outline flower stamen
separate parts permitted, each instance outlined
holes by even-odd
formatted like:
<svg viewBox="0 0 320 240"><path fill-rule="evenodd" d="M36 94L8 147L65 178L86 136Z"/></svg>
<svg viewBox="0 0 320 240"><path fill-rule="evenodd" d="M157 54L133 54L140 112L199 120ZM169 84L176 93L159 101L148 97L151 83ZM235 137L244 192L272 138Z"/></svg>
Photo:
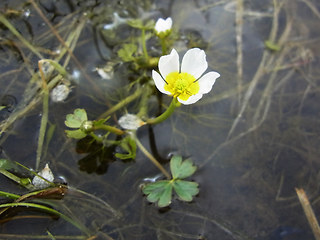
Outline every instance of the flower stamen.
<svg viewBox="0 0 320 240"><path fill-rule="evenodd" d="M178 97L184 101L188 100L189 97L198 93L200 88L199 84L196 80L194 76L190 74L185 72L181 73L177 72L172 72L166 76L165 82L167 83L164 87L166 91L169 91L173 97Z"/></svg>

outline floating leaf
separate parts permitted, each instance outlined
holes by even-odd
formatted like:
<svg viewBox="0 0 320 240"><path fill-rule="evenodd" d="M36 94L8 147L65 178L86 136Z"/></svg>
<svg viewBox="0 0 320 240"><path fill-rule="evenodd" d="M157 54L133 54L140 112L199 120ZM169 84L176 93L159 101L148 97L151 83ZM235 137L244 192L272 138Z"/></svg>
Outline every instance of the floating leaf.
<svg viewBox="0 0 320 240"><path fill-rule="evenodd" d="M189 181L181 180L177 180L173 182L173 187L175 191L181 200L189 202L190 201L192 201L193 197L199 193L198 184L199 183Z"/></svg>
<svg viewBox="0 0 320 240"><path fill-rule="evenodd" d="M171 203L172 193L172 188L173 186L171 181L167 180L163 180L148 184L143 188L144 195L145 193L147 196L148 201L153 202L157 202L158 200L158 205L159 207L163 207L167 206Z"/></svg>
<svg viewBox="0 0 320 240"><path fill-rule="evenodd" d="M117 54L121 59L122 61L127 62L133 61L135 58L134 59L133 54L137 52L137 46L134 44L130 43L128 44L124 44L122 48L118 50Z"/></svg>
<svg viewBox="0 0 320 240"><path fill-rule="evenodd" d="M85 110L83 109L78 109L80 108L76 109L75 109L73 114L68 114L66 117L65 125L68 127L73 128L80 128L83 122L88 120L87 118L87 114Z"/></svg>
<svg viewBox="0 0 320 240"><path fill-rule="evenodd" d="M182 157L180 156L173 156L170 162L170 167L173 179L183 179L190 176L196 171L196 167L195 167L190 159L189 159L182 161Z"/></svg>
<svg viewBox="0 0 320 240"><path fill-rule="evenodd" d="M79 129L76 130L65 130L66 133L69 138L80 139L81 139L87 136L88 135L81 130Z"/></svg>
<svg viewBox="0 0 320 240"><path fill-rule="evenodd" d="M172 188L176 193L180 200L189 202L192 201L193 197L199 193L198 183L189 181L181 180L182 179L192 175L195 172L196 168L193 164L189 159L182 161L182 156L173 156L170 162L170 166L173 179L169 180L162 180L152 183L146 184L142 190L147 196L147 200L151 202L158 202L158 207L163 207L167 206L171 203L172 193Z"/></svg>

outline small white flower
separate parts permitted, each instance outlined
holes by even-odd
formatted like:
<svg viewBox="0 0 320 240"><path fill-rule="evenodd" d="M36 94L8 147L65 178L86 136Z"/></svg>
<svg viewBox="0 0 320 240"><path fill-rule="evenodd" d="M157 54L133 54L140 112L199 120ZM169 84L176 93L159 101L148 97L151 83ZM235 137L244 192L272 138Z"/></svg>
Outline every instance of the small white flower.
<svg viewBox="0 0 320 240"><path fill-rule="evenodd" d="M140 127L145 124L137 115L131 114L126 114L122 116L121 116L118 122L120 126L124 129L129 130L136 130Z"/></svg>
<svg viewBox="0 0 320 240"><path fill-rule="evenodd" d="M61 102L65 100L68 96L70 92L71 91L69 87L63 84L61 84L52 89L50 96L51 96L51 100L54 102Z"/></svg>
<svg viewBox="0 0 320 240"><path fill-rule="evenodd" d="M54 178L54 176L48 164L46 164L44 168L37 174L50 182L53 182ZM48 182L37 176L35 176L32 181L32 184L38 189L43 189L48 187L51 185Z"/></svg>
<svg viewBox="0 0 320 240"><path fill-rule="evenodd" d="M172 50L170 54L160 57L158 65L160 74L153 70L152 72L152 76L156 86L160 92L175 97L183 104L193 104L202 98L203 94L210 92L215 81L220 75L219 73L212 71L201 76L206 70L208 66L206 59L206 55L204 51L198 48L192 48L186 52L182 60L181 69L180 71L179 55L175 49Z"/></svg>
<svg viewBox="0 0 320 240"><path fill-rule="evenodd" d="M172 21L171 17L168 17L168 18L164 20L163 18L159 18L156 23L155 26L155 30L157 34L158 35L163 34L167 35L170 31L172 27Z"/></svg>

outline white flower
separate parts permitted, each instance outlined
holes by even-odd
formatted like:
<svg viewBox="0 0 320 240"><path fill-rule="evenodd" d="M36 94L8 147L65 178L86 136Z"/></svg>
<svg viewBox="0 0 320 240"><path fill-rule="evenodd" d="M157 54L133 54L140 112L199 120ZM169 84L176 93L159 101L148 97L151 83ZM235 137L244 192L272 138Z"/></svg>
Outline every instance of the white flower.
<svg viewBox="0 0 320 240"><path fill-rule="evenodd" d="M186 52L182 60L181 69L180 72L179 55L175 49L172 50L170 54L160 57L158 66L159 68L160 74L153 70L152 72L152 76L156 86L160 92L176 97L181 104L191 104L196 102L202 98L203 94L210 92L215 81L221 74L212 71L200 77L206 70L208 66L206 59L206 55L204 51L198 48L192 48Z"/></svg>
<svg viewBox="0 0 320 240"><path fill-rule="evenodd" d="M145 124L137 115L131 114L126 114L122 116L121 116L118 122L120 126L124 129L129 130L136 130L140 127Z"/></svg>
<svg viewBox="0 0 320 240"><path fill-rule="evenodd" d="M163 18L159 18L156 23L155 26L155 30L157 34L158 35L163 34L167 35L170 31L172 27L172 21L171 17L168 17L165 21Z"/></svg>
<svg viewBox="0 0 320 240"><path fill-rule="evenodd" d="M51 100L54 102L63 102L68 96L70 92L71 91L69 87L63 84L61 84L52 89L51 94L50 92Z"/></svg>

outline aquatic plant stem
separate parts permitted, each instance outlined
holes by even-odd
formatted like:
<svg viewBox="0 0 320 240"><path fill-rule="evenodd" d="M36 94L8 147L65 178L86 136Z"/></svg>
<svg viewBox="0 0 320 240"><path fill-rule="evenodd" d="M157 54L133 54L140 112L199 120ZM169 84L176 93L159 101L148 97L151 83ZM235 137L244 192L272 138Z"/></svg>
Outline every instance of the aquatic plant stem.
<svg viewBox="0 0 320 240"><path fill-rule="evenodd" d="M131 134L135 136L134 137L136 143L139 148L148 159L162 172L167 178L167 179L171 179L171 176L163 167L155 158L152 154L147 151L147 150L142 144L136 136L135 134Z"/></svg>
<svg viewBox="0 0 320 240"><path fill-rule="evenodd" d="M0 14L0 22L8 28L16 37L38 57L40 58L44 58L42 56L37 49L24 38L16 29L5 17L4 15Z"/></svg>
<svg viewBox="0 0 320 240"><path fill-rule="evenodd" d="M49 105L49 92L48 87L42 67L42 61L39 61L38 63L40 75L41 75L43 92L43 111L42 115L40 128L39 133L38 143L36 161L36 165L35 169L38 170L40 163L43 145L45 136L48 119Z"/></svg>
<svg viewBox="0 0 320 240"><path fill-rule="evenodd" d="M147 63L149 58L149 57L146 46L145 31L145 29L141 29L142 33L141 31L141 37L142 43L143 53Z"/></svg>
<svg viewBox="0 0 320 240"><path fill-rule="evenodd" d="M75 221L69 217L61 213L56 210L43 205L32 203L24 203L20 202L22 203L14 203L0 204L0 208L15 207L28 207L33 208L47 212L55 215L59 216L65 220L70 223L83 232L87 235L89 236L90 234L90 232L83 226L79 223Z"/></svg>
<svg viewBox="0 0 320 240"><path fill-rule="evenodd" d="M166 38L160 38L160 42L162 49L162 55L166 55L167 53L167 49L166 40L165 42Z"/></svg>
<svg viewBox="0 0 320 240"><path fill-rule="evenodd" d="M106 118L106 117L110 115L116 111L120 109L138 97L144 92L144 88L142 87L138 88L137 89L132 95L131 95L125 98L115 105L98 117L98 119Z"/></svg>
<svg viewBox="0 0 320 240"><path fill-rule="evenodd" d="M175 108L180 106L181 104L182 103L178 102L177 98L173 98L170 105L169 106L166 111L159 116L158 117L146 120L146 123L149 124L157 124L162 122L171 116L172 113L174 112Z"/></svg>
<svg viewBox="0 0 320 240"><path fill-rule="evenodd" d="M92 131L98 130L100 129L105 130L109 132L113 133L117 135L121 135L125 134L125 131L122 130L112 126L106 125L97 125L99 126L94 126L92 129Z"/></svg>

